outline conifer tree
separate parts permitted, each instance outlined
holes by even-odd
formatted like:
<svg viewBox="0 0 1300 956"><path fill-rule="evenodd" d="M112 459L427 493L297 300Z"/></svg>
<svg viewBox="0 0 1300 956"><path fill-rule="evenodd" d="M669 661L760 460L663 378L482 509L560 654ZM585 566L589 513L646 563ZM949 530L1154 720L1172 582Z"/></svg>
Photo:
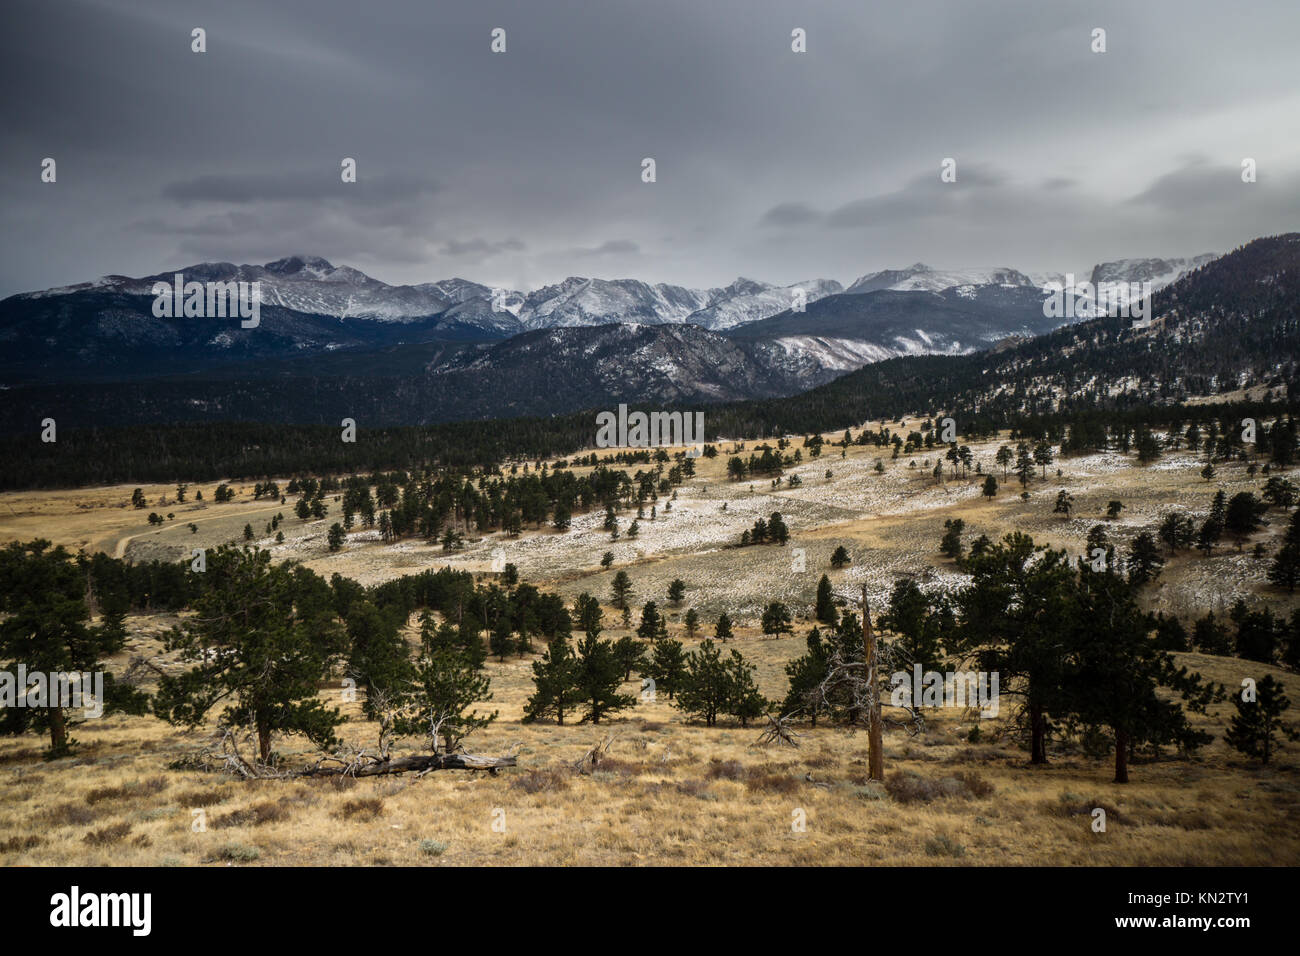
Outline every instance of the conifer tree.
<svg viewBox="0 0 1300 956"><path fill-rule="evenodd" d="M1292 741L1300 739L1300 732L1284 723L1281 717L1291 704L1284 692L1284 686L1268 674L1256 684L1254 701L1246 701L1244 692L1233 698L1236 713L1231 719L1224 738L1228 744L1247 756L1259 758L1263 764L1267 764L1275 750L1279 749L1276 737L1280 734Z"/></svg>
<svg viewBox="0 0 1300 956"><path fill-rule="evenodd" d="M823 623L834 625L838 619L838 612L834 604L832 587L828 577L824 574L819 581L815 604L814 615L815 619Z"/></svg>
<svg viewBox="0 0 1300 956"><path fill-rule="evenodd" d="M581 723L590 722L598 725L602 719L634 705L636 698L618 692L625 676L622 664L616 655L611 640L600 640L597 633L588 633L579 643L574 670L574 686L577 698L585 708Z"/></svg>
<svg viewBox="0 0 1300 956"><path fill-rule="evenodd" d="M105 672L103 659L120 651L126 642L124 615L128 602L122 596L101 599L102 619L98 626L92 626L86 600L86 578L66 550L40 538L27 543L10 543L0 554L0 733L15 734L31 729L50 734L49 758L67 756L77 746L68 729L72 721L95 712L141 714L147 710L147 696ZM80 677L103 674L102 698L95 684ZM17 674L44 678L20 686ZM75 683L59 680L61 675L78 678ZM79 695L89 690L90 698Z"/></svg>
<svg viewBox="0 0 1300 956"><path fill-rule="evenodd" d="M331 606L329 586L310 571L290 564L271 565L269 552L225 546L208 555L205 590L194 605L196 614L165 640L168 651L179 651L182 661L195 665L182 674L161 677L154 710L169 722L197 728L216 705L227 703L219 718L224 727L252 726L257 735L260 761L270 762L273 734L301 734L322 749L335 743L334 730L344 719L335 708L327 708L317 696L317 683L325 678L347 641Z"/></svg>
<svg viewBox="0 0 1300 956"><path fill-rule="evenodd" d="M571 716L582 698L577 685L577 661L566 635L559 635L551 640L541 658L533 663L535 689L526 704L523 723L531 723L554 716L558 725L563 725L566 716Z"/></svg>

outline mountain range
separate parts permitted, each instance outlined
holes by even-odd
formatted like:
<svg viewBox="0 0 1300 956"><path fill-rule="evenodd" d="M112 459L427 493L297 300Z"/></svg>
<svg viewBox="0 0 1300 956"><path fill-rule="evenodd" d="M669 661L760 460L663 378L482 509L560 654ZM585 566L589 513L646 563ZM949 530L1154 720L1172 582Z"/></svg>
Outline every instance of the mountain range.
<svg viewBox="0 0 1300 956"><path fill-rule="evenodd" d="M573 278L523 294L457 278L397 287L316 256L291 256L261 265L206 263L138 278L117 276L0 300L0 386L10 390L7 405L58 408L73 423L250 420L336 421L342 413L390 424L561 413L627 400L666 403L708 403L793 395L868 364L908 355L962 355L1051 332L1066 321L1046 314L1043 286L1067 279L1002 269L943 271L921 264L863 275L845 287L833 279L816 279L784 286L741 278L722 288L696 289L632 279ZM176 271L187 281L261 283L260 324L249 330L225 318L158 318L152 313L154 283L170 284ZM1189 259L1131 259L1097 264L1085 272L1090 281L1171 283L1215 260L1213 255ZM1079 318L1089 316L1089 303L1072 287ZM1 427L19 427L15 412L0 419Z"/></svg>

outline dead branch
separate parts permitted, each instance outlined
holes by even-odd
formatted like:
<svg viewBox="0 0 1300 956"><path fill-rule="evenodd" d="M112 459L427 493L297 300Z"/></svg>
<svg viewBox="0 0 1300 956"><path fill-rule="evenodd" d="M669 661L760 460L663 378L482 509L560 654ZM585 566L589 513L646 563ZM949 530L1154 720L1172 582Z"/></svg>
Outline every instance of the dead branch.
<svg viewBox="0 0 1300 956"><path fill-rule="evenodd" d="M609 750L617 736L617 733L613 733L587 751L574 765L575 770L582 774L587 774L596 768L602 758Z"/></svg>

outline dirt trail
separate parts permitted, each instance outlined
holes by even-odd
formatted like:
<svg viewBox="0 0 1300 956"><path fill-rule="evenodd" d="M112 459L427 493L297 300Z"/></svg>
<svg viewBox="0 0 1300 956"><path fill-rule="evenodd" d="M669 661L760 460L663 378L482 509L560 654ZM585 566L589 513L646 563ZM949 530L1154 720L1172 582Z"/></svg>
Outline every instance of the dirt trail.
<svg viewBox="0 0 1300 956"><path fill-rule="evenodd" d="M256 508L238 511L223 511L200 517L190 517L185 520L177 520L170 524L151 530L138 532L124 536L118 539L114 548L113 557L120 559L124 558L129 542L137 538L180 526L187 526L191 523L198 524L211 520L282 510L286 506L277 503Z"/></svg>

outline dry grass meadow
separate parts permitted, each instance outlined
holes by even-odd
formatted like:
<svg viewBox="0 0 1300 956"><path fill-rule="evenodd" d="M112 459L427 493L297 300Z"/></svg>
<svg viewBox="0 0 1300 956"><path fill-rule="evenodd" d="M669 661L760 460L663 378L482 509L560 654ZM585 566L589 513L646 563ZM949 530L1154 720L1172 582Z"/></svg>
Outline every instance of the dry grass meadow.
<svg viewBox="0 0 1300 956"><path fill-rule="evenodd" d="M759 746L756 728L691 726L667 700L645 701L601 727L520 724L531 683L531 657L487 664L498 720L469 740L472 751L499 755L516 746L519 766L494 775L453 771L386 779L249 781L168 766L213 741L214 726L190 734L150 717L110 716L76 726L77 755L47 763L38 737L0 738L0 863L7 865L693 865L987 865L1295 865L1300 862L1300 767L1295 744L1264 769L1216 741L1190 759L1136 760L1130 785L1113 785L1110 762L1057 743L1046 768L1031 768L1008 716L978 722L970 712L935 711L922 735L886 730L886 786L867 782L866 737L837 727L799 728L798 747ZM1118 453L1063 459L1032 485L1028 501L992 462L997 442L973 446L977 459L1003 483L995 500L983 499L977 476L937 485L919 454L915 469L874 446L827 450L796 468L802 487L727 482L724 455L700 462L698 473L634 540L609 541L598 514L576 515L571 531L527 530L517 540L488 534L454 555L417 541L385 547L371 533L354 533L340 553L328 553L324 531L333 520L300 522L288 504L253 501L251 482L228 504L195 503L158 505L175 487L145 487L149 509L130 509L131 486L0 495L0 542L44 537L68 546L139 558L188 556L190 549L239 539L246 521L278 559L300 560L327 577L336 571L368 584L446 563L485 574L499 555L516 564L523 579L571 598L585 590L607 601L613 572L628 570L636 603L665 600L669 580L687 581L687 600L670 615L669 632L680 639L680 615L691 606L708 622L724 609L740 622L734 646L757 663L760 687L769 698L785 696L784 663L801 654L817 580L828 572L839 596L855 597L864 585L878 610L897 577L914 574L926 588L958 582L961 575L936 552L945 517L963 517L970 538L1016 530L1077 553L1113 497L1126 505L1110 534L1123 543L1173 508L1204 515L1214 491L1258 490L1263 480L1226 464L1211 483L1200 478L1201 459L1175 451L1147 468ZM1274 510L1268 527L1239 554L1230 544L1210 558L1183 554L1171 560L1147 596L1151 606L1188 617L1227 607L1240 596L1288 614L1297 601L1266 586L1265 563L1249 554L1256 540L1274 551L1284 523ZM1230 688L1272 672L1300 701L1300 677L1276 668L1189 652L1182 662ZM168 667L159 638L177 619L154 614L130 618L131 641L115 667L138 655ZM772 511L781 511L793 534L788 547L732 548L742 530ZM796 635L772 640L758 631L759 611L772 598L796 609ZM377 730L344 702L346 741L373 747ZM1230 703L1193 720L1221 739ZM1076 514L1066 521L1051 511L1060 487L1075 495ZM291 763L310 759L301 741L287 737L276 746ZM576 769L585 751L603 742L609 749L596 768ZM829 555L841 543L854 555L850 567L830 572ZM285 514L283 545L261 534L276 512ZM606 638L627 634L608 605ZM160 530L146 525L148 510L174 515ZM1096 807L1107 810L1106 832L1092 830ZM612 570L598 567L606 549L616 554ZM322 688L322 699L339 705L338 689Z"/></svg>

